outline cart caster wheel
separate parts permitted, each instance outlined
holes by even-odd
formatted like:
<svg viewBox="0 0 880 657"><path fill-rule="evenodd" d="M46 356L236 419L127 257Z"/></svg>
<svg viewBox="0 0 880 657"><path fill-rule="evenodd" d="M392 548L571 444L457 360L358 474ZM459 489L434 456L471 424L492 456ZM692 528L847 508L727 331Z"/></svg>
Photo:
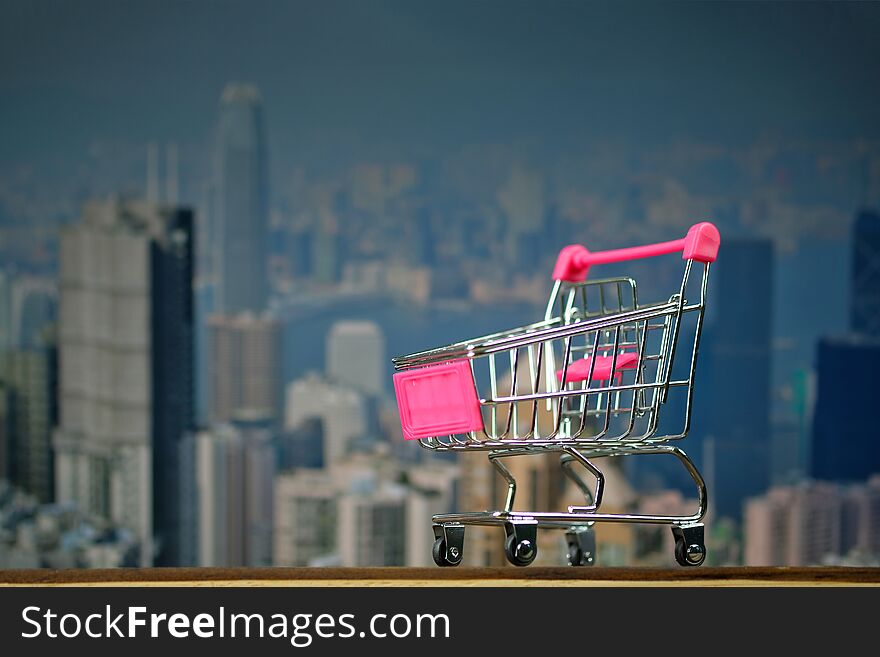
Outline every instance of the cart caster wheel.
<svg viewBox="0 0 880 657"><path fill-rule="evenodd" d="M509 562L513 565L522 567L527 566L533 562L537 555L537 545L535 541L527 538L518 538L516 534L511 534L507 536L505 543L505 554Z"/></svg>
<svg viewBox="0 0 880 657"><path fill-rule="evenodd" d="M706 549L704 541L704 535L703 524L678 527L673 526L673 532L675 539L675 544L674 555L677 563L682 566L687 567L694 567L702 565L706 558Z"/></svg>
<svg viewBox="0 0 880 657"><path fill-rule="evenodd" d="M685 567L692 567L699 566L705 561L706 555L706 550L704 545L696 543L685 545L684 541L676 541L675 548L675 558L678 564Z"/></svg>
<svg viewBox="0 0 880 657"><path fill-rule="evenodd" d="M461 553L457 548L453 547L447 550L446 544L444 538L439 538L433 543L432 553L433 559L436 564L441 567L452 567L457 566L461 563L462 557Z"/></svg>
<svg viewBox="0 0 880 657"><path fill-rule="evenodd" d="M594 565L595 559L595 535L592 528L575 531L570 531L566 532L567 551L568 563L572 567L589 566Z"/></svg>
<svg viewBox="0 0 880 657"><path fill-rule="evenodd" d="M460 525L450 525L448 526L436 525L434 527L435 540L432 550L432 556L435 564L441 567L452 567L460 565L463 555L464 527Z"/></svg>

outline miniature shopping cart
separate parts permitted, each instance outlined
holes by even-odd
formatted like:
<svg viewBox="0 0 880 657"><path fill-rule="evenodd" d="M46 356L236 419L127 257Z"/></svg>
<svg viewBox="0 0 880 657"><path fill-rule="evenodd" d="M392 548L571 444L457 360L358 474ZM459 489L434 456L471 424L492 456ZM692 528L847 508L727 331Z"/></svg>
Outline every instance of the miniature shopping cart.
<svg viewBox="0 0 880 657"><path fill-rule="evenodd" d="M393 359L395 367L394 382L404 437L435 451L483 450L508 486L503 509L435 515L433 558L439 566L455 566L462 562L465 525L503 526L507 560L521 567L533 562L537 554L537 528L564 529L570 565L593 565L595 551L594 522L609 522L670 524L675 538L675 559L683 566L702 565L706 555L702 520L708 507L705 483L690 458L674 442L685 437L690 426L692 393L710 269L717 256L721 237L713 224L705 222L693 225L683 239L645 246L592 253L582 246L567 246L560 252L553 273L554 282L543 322ZM690 516L601 513L605 476L593 461L600 457L669 454L680 460L696 484L700 507ZM503 458L559 452L561 467L585 497L585 504L569 506L565 512L513 510L516 482ZM682 251L684 270L679 289L663 303L639 304L635 279L624 277L586 281L590 266L658 256ZM596 487L589 486L573 467L578 464L593 476Z"/></svg>

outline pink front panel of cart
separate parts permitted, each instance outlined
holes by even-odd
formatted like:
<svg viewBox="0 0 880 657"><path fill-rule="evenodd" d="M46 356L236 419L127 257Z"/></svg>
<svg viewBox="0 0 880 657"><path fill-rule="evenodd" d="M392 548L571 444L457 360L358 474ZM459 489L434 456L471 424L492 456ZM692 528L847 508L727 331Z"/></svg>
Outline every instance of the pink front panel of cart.
<svg viewBox="0 0 880 657"><path fill-rule="evenodd" d="M393 378L404 438L410 440L476 431L483 427L479 401L468 360L460 360L396 373Z"/></svg>

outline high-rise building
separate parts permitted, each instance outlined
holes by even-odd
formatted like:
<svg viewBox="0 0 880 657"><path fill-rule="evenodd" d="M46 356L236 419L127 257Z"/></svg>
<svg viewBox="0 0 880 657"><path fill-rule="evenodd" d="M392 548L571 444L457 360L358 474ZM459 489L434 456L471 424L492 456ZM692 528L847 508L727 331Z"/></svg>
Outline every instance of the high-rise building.
<svg viewBox="0 0 880 657"><path fill-rule="evenodd" d="M189 527L181 527L183 561L194 565L231 567L240 566L258 567L272 564L273 481L275 470L275 457L271 431L265 428L242 427L226 424L187 435L180 448L181 473L180 489L188 493L182 501L181 518L188 519Z"/></svg>
<svg viewBox="0 0 880 657"><path fill-rule="evenodd" d="M215 185L216 201L211 205L214 214L212 251L215 255L214 275L217 287L217 310L225 314L236 314L243 311L261 312L266 309L268 293L266 245L268 213L267 162L262 100L255 87L244 84L229 84L222 93L215 167Z"/></svg>
<svg viewBox="0 0 880 657"><path fill-rule="evenodd" d="M290 430L297 429L308 418L318 418L322 420L323 436L323 463L326 468L340 460L350 451L355 441L365 436L368 426L368 415L366 401L361 393L328 382L316 374L312 373L289 384L286 391L285 420L285 429Z"/></svg>
<svg viewBox="0 0 880 657"><path fill-rule="evenodd" d="M215 315L208 319L209 338L208 383L210 391L209 418L212 423L226 422L238 419L267 419L273 422L280 422L281 416L282 340L281 321L263 314L259 316L247 312L235 316Z"/></svg>
<svg viewBox="0 0 880 657"><path fill-rule="evenodd" d="M194 285L195 348L196 394L196 420L199 425L204 425L208 424L209 396L209 373L208 363L210 359L210 333L207 319L213 314L215 288L213 284L203 279Z"/></svg>
<svg viewBox="0 0 880 657"><path fill-rule="evenodd" d="M314 468L319 469L324 467L324 431L323 420L319 417L307 417L297 427L282 431L278 439L278 464L279 470L292 470L302 468Z"/></svg>
<svg viewBox="0 0 880 657"><path fill-rule="evenodd" d="M11 427L11 394L7 383L2 379L0 379L0 480L4 480L8 481L11 475L12 442ZM0 354L0 360L2 360L2 354Z"/></svg>
<svg viewBox="0 0 880 657"><path fill-rule="evenodd" d="M274 481L277 458L272 431L267 428L250 427L240 429L243 435L244 447L242 497L244 501L243 532L243 565L251 567L264 567L272 565L273 540L272 535L274 516L273 510L274 496Z"/></svg>
<svg viewBox="0 0 880 657"><path fill-rule="evenodd" d="M27 276L17 279L12 285L12 310L11 315L13 344L18 347L27 348L39 347L43 344L45 330L55 323L57 308L57 290L54 282L43 278Z"/></svg>
<svg viewBox="0 0 880 657"><path fill-rule="evenodd" d="M359 489L355 487L338 499L338 511L337 542L340 560L343 566L401 566L405 564L406 550L406 509L407 491L404 487L386 482L382 482L373 489Z"/></svg>
<svg viewBox="0 0 880 657"><path fill-rule="evenodd" d="M337 517L337 490L328 470L300 469L277 476L275 480L275 512L273 565L290 567L314 565L315 561L332 555L336 549Z"/></svg>
<svg viewBox="0 0 880 657"><path fill-rule="evenodd" d="M320 225L313 230L309 244L310 248L308 259L311 266L310 271L312 277L316 282L324 284L332 284L338 282L342 270L343 244L341 237L335 228Z"/></svg>
<svg viewBox="0 0 880 657"><path fill-rule="evenodd" d="M843 533L842 542L844 549L853 549L865 555L880 555L880 475L874 475L863 485L851 486L844 490L843 497L844 518L842 525Z"/></svg>
<svg viewBox="0 0 880 657"><path fill-rule="evenodd" d="M880 215L877 211L864 209L857 214L853 231L852 254L851 327L855 333L880 338Z"/></svg>
<svg viewBox="0 0 880 657"><path fill-rule="evenodd" d="M383 335L378 325L368 321L338 321L332 327L327 338L326 353L328 378L333 382L359 391L369 395L377 396L382 394L386 375L385 348Z"/></svg>
<svg viewBox="0 0 880 657"><path fill-rule="evenodd" d="M711 439L712 449L704 449L703 468L713 479L711 503L714 513L739 519L745 499L763 492L768 486L771 449L770 434L770 381L771 369L773 245L769 239L732 239L725 242L723 256L713 266L710 282L712 301L708 306L706 327L701 345L700 384L694 398L696 416L692 425L701 432L689 451Z"/></svg>
<svg viewBox="0 0 880 657"><path fill-rule="evenodd" d="M84 208L82 221L62 229L60 253L59 364L60 425L55 435L56 494L59 502L76 504L85 513L109 519L134 532L141 547L140 564L172 564L177 562L178 492L177 462L179 440L193 426L193 307L192 290L193 216L191 210L140 201L111 200L91 203Z"/></svg>
<svg viewBox="0 0 880 657"><path fill-rule="evenodd" d="M880 443L876 435L876 373L880 367L880 338L852 334L821 339L818 344L816 361L817 379L816 401L813 415L811 461L810 473L815 478L828 480L861 480L880 470Z"/></svg>
<svg viewBox="0 0 880 657"><path fill-rule="evenodd" d="M12 345L12 320L11 287L10 276L5 272L0 269L0 354ZM0 375L2 375L2 370L0 370Z"/></svg>
<svg viewBox="0 0 880 657"><path fill-rule="evenodd" d="M57 353L50 337L42 348L12 349L5 354L8 391L7 403L8 441L7 447L9 480L18 488L32 495L43 504L54 501L54 465L51 444L51 433L57 421Z"/></svg>
<svg viewBox="0 0 880 657"><path fill-rule="evenodd" d="M864 209L857 215L853 230L851 296L851 334L820 338L817 346L815 407L813 412L810 472L813 477L830 480L858 480L880 471L880 446L874 438L872 427L876 421L874 409L874 372L880 363L880 213Z"/></svg>

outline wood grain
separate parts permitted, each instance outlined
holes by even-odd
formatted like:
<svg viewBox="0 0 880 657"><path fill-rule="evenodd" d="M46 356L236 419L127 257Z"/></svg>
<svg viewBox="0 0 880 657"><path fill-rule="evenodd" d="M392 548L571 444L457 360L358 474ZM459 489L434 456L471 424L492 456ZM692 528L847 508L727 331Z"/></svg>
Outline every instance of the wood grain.
<svg viewBox="0 0 880 657"><path fill-rule="evenodd" d="M0 570L0 586L343 586L683 586L880 586L880 568L766 568L744 567L676 569L623 568L504 568L177 568L62 570Z"/></svg>

